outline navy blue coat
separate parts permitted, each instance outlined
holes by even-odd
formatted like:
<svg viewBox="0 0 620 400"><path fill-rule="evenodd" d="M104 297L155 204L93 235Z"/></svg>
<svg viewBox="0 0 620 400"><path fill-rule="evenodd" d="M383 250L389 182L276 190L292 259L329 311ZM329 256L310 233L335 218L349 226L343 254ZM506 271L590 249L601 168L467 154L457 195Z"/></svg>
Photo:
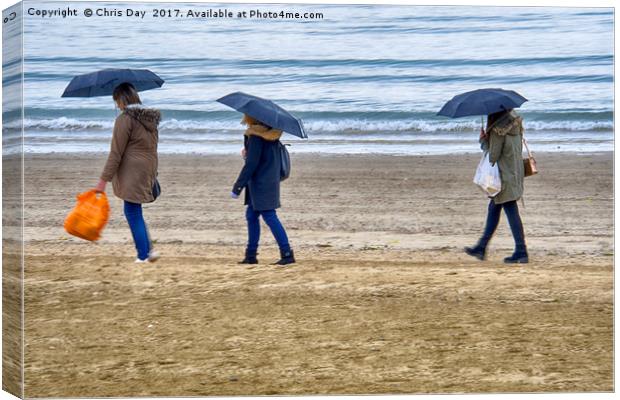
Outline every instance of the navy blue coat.
<svg viewBox="0 0 620 400"><path fill-rule="evenodd" d="M239 195L244 188L246 189L245 194L245 204L253 207L254 210L259 211L273 210L280 207L280 174L281 162L278 141L268 141L258 136L251 135L245 136L244 143L247 154L244 166L240 173L238 178L233 187L233 192Z"/></svg>

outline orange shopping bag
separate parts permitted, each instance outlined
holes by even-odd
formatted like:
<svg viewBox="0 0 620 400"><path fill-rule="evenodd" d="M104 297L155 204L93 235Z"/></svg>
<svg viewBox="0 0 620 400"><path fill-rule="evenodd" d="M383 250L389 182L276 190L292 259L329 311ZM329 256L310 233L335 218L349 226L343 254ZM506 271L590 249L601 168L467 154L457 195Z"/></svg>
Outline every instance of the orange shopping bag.
<svg viewBox="0 0 620 400"><path fill-rule="evenodd" d="M65 230L70 234L89 241L95 241L99 239L102 232L109 219L109 204L105 193L92 190L77 195L77 204L67 217L64 223Z"/></svg>

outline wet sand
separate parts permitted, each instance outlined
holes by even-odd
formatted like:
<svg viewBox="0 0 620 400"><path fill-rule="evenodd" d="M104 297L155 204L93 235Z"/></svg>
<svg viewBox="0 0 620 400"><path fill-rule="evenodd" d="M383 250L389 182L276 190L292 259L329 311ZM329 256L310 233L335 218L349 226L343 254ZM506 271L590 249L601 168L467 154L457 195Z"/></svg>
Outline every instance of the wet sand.
<svg viewBox="0 0 620 400"><path fill-rule="evenodd" d="M413 157L293 155L293 176L283 184L281 217L300 262L286 269L269 265L278 258L269 230L264 226L258 266L238 266L246 239L242 203L229 198L230 189L243 161L237 156L163 156L159 164L163 196L144 210L162 260L153 265L137 265L119 200L111 197L112 217L103 239L94 245L66 235L61 226L76 193L94 185L104 161L102 156L80 157L63 155L31 156L26 161L26 302L25 396L29 397L168 396L255 394L424 393L484 392L613 391L613 229L612 154L537 154L540 175L526 179L525 210L520 203L531 259L529 265L505 266L501 260L512 252L512 240L504 216L485 263L465 256L460 249L475 242L483 226L487 201L471 182L479 155Z"/></svg>

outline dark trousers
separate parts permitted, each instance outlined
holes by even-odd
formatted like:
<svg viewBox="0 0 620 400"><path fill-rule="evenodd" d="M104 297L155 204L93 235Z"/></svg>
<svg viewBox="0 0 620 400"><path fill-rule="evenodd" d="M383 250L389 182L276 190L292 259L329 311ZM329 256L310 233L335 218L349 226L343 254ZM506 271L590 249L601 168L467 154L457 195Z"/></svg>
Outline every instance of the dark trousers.
<svg viewBox="0 0 620 400"><path fill-rule="evenodd" d="M261 216L270 229L279 246L281 252L287 252L291 250L286 232L277 215L275 210L255 211L250 204L246 210L246 217L248 228L248 237L247 254L256 254L258 249L260 236L260 224L259 217Z"/></svg>
<svg viewBox="0 0 620 400"><path fill-rule="evenodd" d="M482 246L486 247L493 235L499 223L502 209L503 208L508 220L511 231L517 248L525 247L525 242L524 231L518 208L517 201L512 201L501 204L495 204L492 198L489 203L486 223L483 235L480 241Z"/></svg>

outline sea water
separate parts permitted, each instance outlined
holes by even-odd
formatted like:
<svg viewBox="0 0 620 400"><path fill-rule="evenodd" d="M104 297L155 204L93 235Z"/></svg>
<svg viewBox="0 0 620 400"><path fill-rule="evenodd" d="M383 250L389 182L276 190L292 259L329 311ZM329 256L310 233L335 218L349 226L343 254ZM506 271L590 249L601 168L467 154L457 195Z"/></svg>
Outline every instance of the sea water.
<svg viewBox="0 0 620 400"><path fill-rule="evenodd" d="M108 151L116 111L111 97L85 98L60 98L72 76L105 68L148 68L166 80L162 88L139 93L146 105L160 109L163 117L160 128L160 153L237 153L242 145L241 115L214 100L231 92L241 91L272 99L302 119L310 139L303 141L285 134L293 152L409 154L442 154L476 152L480 117L449 119L435 114L453 95L478 88L497 87L515 90L530 100L519 110L525 121L526 135L533 151L597 152L613 150L613 10L602 8L381 6L377 5L261 5L102 2L75 4L81 15L65 19L24 15L24 103L25 151L39 153ZM206 17L223 8L228 16L259 9L262 13L321 14L321 19ZM81 12L86 9L131 10L145 18L112 17L84 17ZM16 112L5 108L3 132L6 139L16 134L19 124ZM4 84L10 86L18 80L20 71L5 60ZM27 6L49 10L62 9L66 3L28 1ZM187 17L188 10L205 17Z"/></svg>

